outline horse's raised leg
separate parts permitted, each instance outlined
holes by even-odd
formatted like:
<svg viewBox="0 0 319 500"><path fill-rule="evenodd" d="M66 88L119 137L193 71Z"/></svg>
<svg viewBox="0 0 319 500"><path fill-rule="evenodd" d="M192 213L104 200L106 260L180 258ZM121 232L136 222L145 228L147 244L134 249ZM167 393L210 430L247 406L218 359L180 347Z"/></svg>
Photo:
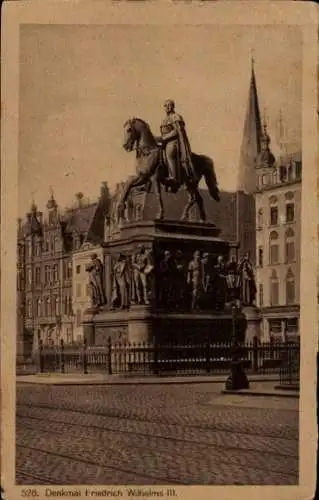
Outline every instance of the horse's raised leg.
<svg viewBox="0 0 319 500"><path fill-rule="evenodd" d="M162 195L161 188L161 184L159 179L156 175L154 178L154 189L158 204L158 210L156 215L156 219L158 220L162 220L164 217L164 211Z"/></svg>
<svg viewBox="0 0 319 500"><path fill-rule="evenodd" d="M206 220L206 214L204 208L203 199L198 189L196 189L194 195L195 199L195 203L197 204L199 212L200 220L200 222L204 223Z"/></svg>

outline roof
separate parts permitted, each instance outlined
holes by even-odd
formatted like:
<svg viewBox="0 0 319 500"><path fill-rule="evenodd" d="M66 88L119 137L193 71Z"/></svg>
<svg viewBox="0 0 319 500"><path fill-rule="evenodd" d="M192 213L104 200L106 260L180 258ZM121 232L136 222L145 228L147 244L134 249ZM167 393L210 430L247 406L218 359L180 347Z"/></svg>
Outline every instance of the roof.
<svg viewBox="0 0 319 500"><path fill-rule="evenodd" d="M98 205L97 201L95 203L82 207L78 207L73 209L69 209L64 215L63 218L65 225L65 232L71 233L76 232L80 234L85 234L89 229L94 215Z"/></svg>

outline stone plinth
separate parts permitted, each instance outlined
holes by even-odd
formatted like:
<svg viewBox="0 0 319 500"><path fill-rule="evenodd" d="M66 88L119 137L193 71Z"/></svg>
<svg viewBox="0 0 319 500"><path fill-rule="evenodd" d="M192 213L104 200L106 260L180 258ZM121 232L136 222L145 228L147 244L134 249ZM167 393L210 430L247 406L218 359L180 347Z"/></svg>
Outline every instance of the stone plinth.
<svg viewBox="0 0 319 500"><path fill-rule="evenodd" d="M209 339L213 342L230 340L232 329L231 315L229 311L217 312L213 298L213 289L202 303L204 310L191 308L192 285L186 281L188 267L193 258L194 252L199 250L201 258L205 253L209 253L209 260L212 271L217 261L217 257L221 254L228 261L230 247L229 243L219 237L220 232L216 225L174 221L140 221L122 224L104 245L105 286L107 305L97 312L88 310L84 318L84 331L89 344L106 345L109 336L113 342L149 342L192 341L200 343ZM164 279L160 272L164 256L168 251L174 260L178 254L184 263L183 272L177 276L183 276L187 296L185 300L177 299L163 305L167 297L159 293ZM133 262L136 250L142 244L152 255L152 284L148 304L138 304L133 300L134 280ZM130 281L129 290L130 302L121 310L121 304L112 302L114 287L114 268L119 258L124 258L128 265L128 274ZM168 281L171 279L177 297L180 288L176 282L176 275L168 275L164 278ZM240 317L238 337L243 339L244 317Z"/></svg>
<svg viewBox="0 0 319 500"><path fill-rule="evenodd" d="M260 312L258 308L254 306L247 306L243 308L243 314L245 318L246 322L246 328L245 341L252 342L255 336L260 341L261 331L261 316Z"/></svg>

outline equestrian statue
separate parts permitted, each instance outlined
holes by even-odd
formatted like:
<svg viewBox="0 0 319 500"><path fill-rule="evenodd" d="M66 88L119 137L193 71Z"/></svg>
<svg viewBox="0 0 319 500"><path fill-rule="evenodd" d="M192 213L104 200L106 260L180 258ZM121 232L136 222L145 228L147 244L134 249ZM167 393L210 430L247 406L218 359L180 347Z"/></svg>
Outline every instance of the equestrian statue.
<svg viewBox="0 0 319 500"><path fill-rule="evenodd" d="M200 180L203 176L211 196L216 201L220 201L218 183L215 173L213 161L207 156L195 154L191 150L183 118L175 112L175 103L171 100L167 100L164 105L166 116L161 125L161 137L154 137L148 124L140 118L133 118L126 121L124 125L124 136L123 147L128 152L135 150L137 159L136 174L128 179L124 185L118 206L118 218L123 218L128 197L133 188L149 189L153 184L159 207L156 219L164 219L164 209L162 195L162 186L172 193L176 193L183 185L188 193L189 200L182 215L182 220L189 220L190 209L197 204L201 223L206 221L206 216L202 197L198 188Z"/></svg>

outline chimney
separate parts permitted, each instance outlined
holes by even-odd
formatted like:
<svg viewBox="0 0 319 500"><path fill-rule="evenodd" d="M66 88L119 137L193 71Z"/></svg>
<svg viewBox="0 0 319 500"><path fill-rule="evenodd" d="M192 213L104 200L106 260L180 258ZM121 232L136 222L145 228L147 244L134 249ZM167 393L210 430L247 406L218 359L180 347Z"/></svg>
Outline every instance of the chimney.
<svg viewBox="0 0 319 500"><path fill-rule="evenodd" d="M82 200L83 200L83 196L84 196L82 192L79 192L75 194L76 199L78 204L78 206L80 209L83 205Z"/></svg>

